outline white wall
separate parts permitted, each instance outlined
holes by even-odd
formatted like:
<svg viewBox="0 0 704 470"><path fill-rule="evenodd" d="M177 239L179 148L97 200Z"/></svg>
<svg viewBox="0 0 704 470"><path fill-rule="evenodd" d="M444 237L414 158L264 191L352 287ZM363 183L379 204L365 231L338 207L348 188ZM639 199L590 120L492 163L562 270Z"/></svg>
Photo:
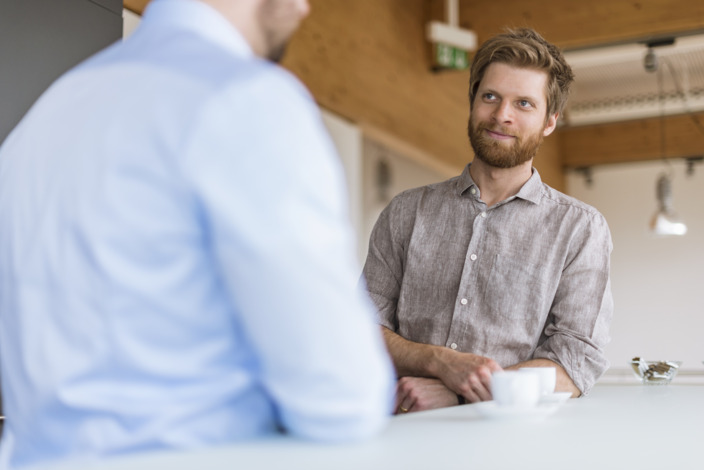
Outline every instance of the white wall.
<svg viewBox="0 0 704 470"><path fill-rule="evenodd" d="M647 225L657 206L655 191L656 180L660 173L668 169L666 162L655 162L593 167L593 185L588 187L583 177L573 173L567 176L567 189L570 194L592 205L602 212L609 224L614 244L611 270L615 309L611 331L612 341L606 352L613 368L627 367L627 362L635 356L653 359L684 360L682 368L701 370L704 357L704 165L697 165L693 176L686 176L684 161L673 161L673 206L687 224L688 232L684 237L657 238L648 233Z"/></svg>
<svg viewBox="0 0 704 470"><path fill-rule="evenodd" d="M138 26L141 20L140 16L126 9L123 9L123 39L131 35Z"/></svg>
<svg viewBox="0 0 704 470"><path fill-rule="evenodd" d="M362 134L357 126L330 112L322 110L323 121L329 132L336 147L345 171L349 205L350 219L352 224L355 228L357 239L357 257L361 264L363 257L360 241L363 236L362 225L363 216L362 207L362 160L363 156L362 143L363 139Z"/></svg>
<svg viewBox="0 0 704 470"><path fill-rule="evenodd" d="M372 228L382 210L390 201L393 196L406 189L421 186L446 179L448 175L429 168L370 138L364 136L359 127L330 112L323 110L322 113L325 124L335 144L345 171L349 201L351 221L355 229L357 237L357 259L362 266L367 256L369 238ZM379 185L379 163L384 161L388 169L389 185L383 189Z"/></svg>
<svg viewBox="0 0 704 470"><path fill-rule="evenodd" d="M366 259L371 232L375 223L382 211L395 195L407 189L418 187L445 180L460 173L450 175L427 167L396 151L370 138L364 138L363 146L362 175L362 223L360 227L360 251L362 255L362 261ZM379 168L380 162L385 162L389 171L389 183L387 188L379 187Z"/></svg>

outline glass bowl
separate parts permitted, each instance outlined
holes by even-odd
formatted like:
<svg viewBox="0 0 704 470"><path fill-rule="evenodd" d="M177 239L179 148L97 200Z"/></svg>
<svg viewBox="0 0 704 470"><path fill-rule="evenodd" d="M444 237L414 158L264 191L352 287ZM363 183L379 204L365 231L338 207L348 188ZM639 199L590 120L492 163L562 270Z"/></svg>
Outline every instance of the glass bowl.
<svg viewBox="0 0 704 470"><path fill-rule="evenodd" d="M635 356L630 364L637 378L641 380L643 384L652 385L660 385L669 384L676 375L680 366L682 361L661 360L659 361L647 361Z"/></svg>

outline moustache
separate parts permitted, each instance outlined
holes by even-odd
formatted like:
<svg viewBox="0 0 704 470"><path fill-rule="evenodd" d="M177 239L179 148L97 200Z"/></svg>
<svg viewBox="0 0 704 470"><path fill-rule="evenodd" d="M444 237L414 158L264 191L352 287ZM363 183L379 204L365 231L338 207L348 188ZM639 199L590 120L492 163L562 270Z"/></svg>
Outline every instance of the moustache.
<svg viewBox="0 0 704 470"><path fill-rule="evenodd" d="M486 124L478 124L478 130L481 131L486 130L492 132L502 134L508 136L514 137L520 139L520 136L510 129L502 126L493 126Z"/></svg>

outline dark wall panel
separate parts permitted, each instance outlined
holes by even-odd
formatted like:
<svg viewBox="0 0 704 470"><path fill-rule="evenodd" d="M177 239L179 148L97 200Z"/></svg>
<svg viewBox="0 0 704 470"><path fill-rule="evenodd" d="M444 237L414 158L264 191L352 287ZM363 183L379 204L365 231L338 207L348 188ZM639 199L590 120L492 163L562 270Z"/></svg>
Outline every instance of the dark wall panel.
<svg viewBox="0 0 704 470"><path fill-rule="evenodd" d="M122 37L122 0L1 0L0 5L0 143L4 139L42 92L61 74L87 57Z"/></svg>
<svg viewBox="0 0 704 470"><path fill-rule="evenodd" d="M0 0L0 144L44 90L64 72L94 53L122 37L122 0ZM1 434L3 421L0 421Z"/></svg>

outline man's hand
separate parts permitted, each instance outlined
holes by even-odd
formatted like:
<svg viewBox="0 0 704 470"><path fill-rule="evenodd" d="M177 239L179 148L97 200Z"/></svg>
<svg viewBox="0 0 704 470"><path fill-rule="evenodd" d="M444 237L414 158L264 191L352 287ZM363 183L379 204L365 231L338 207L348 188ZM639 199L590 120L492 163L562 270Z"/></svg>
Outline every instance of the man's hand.
<svg viewBox="0 0 704 470"><path fill-rule="evenodd" d="M413 342L406 339L386 328L381 327L384 338L388 349L394 362L398 376L425 377L440 379L444 385L456 394L461 395L470 403L491 400L490 385L492 372L503 370L495 361L489 358L469 353L461 353L446 347Z"/></svg>
<svg viewBox="0 0 704 470"><path fill-rule="evenodd" d="M396 413L400 414L409 412L427 410L457 405L459 403L457 394L445 386L441 381L437 379L417 377L402 377L397 381L396 398Z"/></svg>
<svg viewBox="0 0 704 470"><path fill-rule="evenodd" d="M491 387L491 373L503 370L494 360L486 357L468 353L452 352L441 365L438 376L447 387L456 393L463 396L470 403L482 401L492 400Z"/></svg>

